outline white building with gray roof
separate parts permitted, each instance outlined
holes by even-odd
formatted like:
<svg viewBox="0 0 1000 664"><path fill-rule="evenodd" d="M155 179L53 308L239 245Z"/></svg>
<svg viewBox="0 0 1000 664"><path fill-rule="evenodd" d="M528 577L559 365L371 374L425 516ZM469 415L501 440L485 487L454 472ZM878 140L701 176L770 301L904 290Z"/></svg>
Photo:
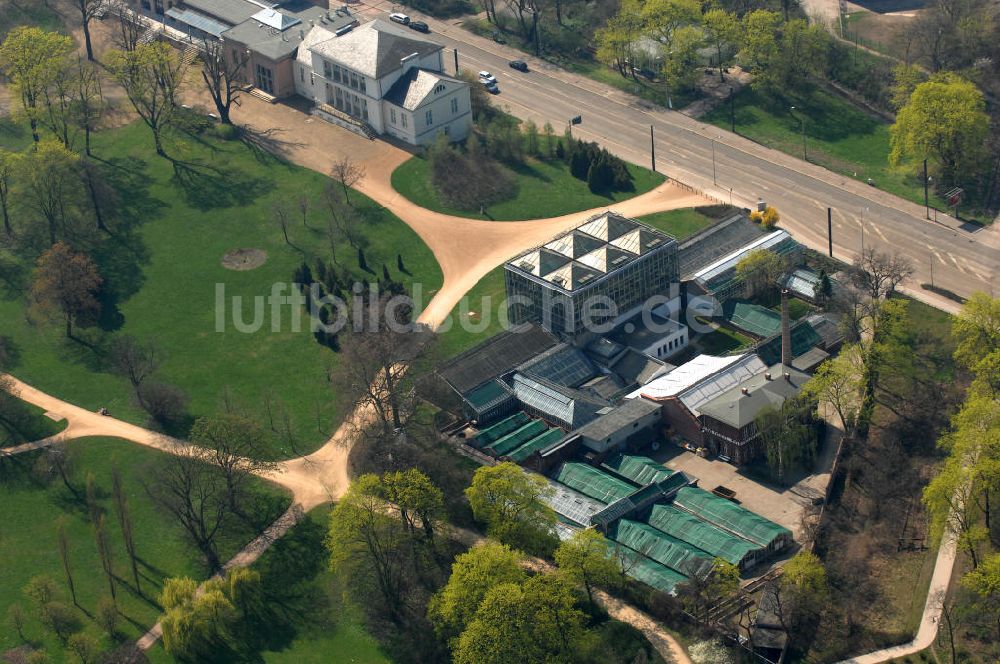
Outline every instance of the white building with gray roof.
<svg viewBox="0 0 1000 664"><path fill-rule="evenodd" d="M418 37L410 30L377 19L352 29L333 31L320 25L312 26L305 35L297 54L295 84L297 93L315 103L317 115L351 129L360 129L372 138L374 134L387 134L412 145L428 145L443 133L451 140L463 140L468 134L472 125L471 97L468 83L444 73L442 45Z"/></svg>

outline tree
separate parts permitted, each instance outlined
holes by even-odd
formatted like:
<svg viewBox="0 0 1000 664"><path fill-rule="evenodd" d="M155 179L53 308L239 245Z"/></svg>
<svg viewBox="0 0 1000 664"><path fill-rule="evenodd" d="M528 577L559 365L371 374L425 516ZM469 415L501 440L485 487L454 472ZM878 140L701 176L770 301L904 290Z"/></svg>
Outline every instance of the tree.
<svg viewBox="0 0 1000 664"><path fill-rule="evenodd" d="M593 587L607 585L617 582L618 568L616 562L609 554L611 549L607 540L595 529L589 528L575 532L573 537L560 543L554 554L555 559L560 571L576 584L582 584L586 590L589 602L593 605Z"/></svg>
<svg viewBox="0 0 1000 664"><path fill-rule="evenodd" d="M443 510L443 492L433 484L429 477L415 467L410 469L385 474L382 479L386 499L399 509L402 521L413 536L419 530L428 541L433 540L434 523L440 516Z"/></svg>
<svg viewBox="0 0 1000 664"><path fill-rule="evenodd" d="M573 662L584 632L584 614L575 607L572 589L566 580L555 574L540 574L519 585L515 583L503 583L495 586L486 593L473 619L458 639L453 654L455 664L498 664L508 662Z"/></svg>
<svg viewBox="0 0 1000 664"><path fill-rule="evenodd" d="M13 238L14 230L11 222L10 211L10 186L14 176L16 159L19 157L16 153L0 148L0 215L2 215L3 227L5 233L9 239Z"/></svg>
<svg viewBox="0 0 1000 664"><path fill-rule="evenodd" d="M125 547L129 556L136 592L142 594L138 570L138 558L134 535L134 528L127 496L125 492L118 464L112 464L112 494Z"/></svg>
<svg viewBox="0 0 1000 664"><path fill-rule="evenodd" d="M945 73L917 85L906 104L899 109L895 122L890 128L890 163L894 166L908 160L918 161L928 159L935 163L945 185L951 185L977 171L989 130L989 118L985 109L985 101L981 92L974 84L952 73Z"/></svg>
<svg viewBox="0 0 1000 664"><path fill-rule="evenodd" d="M64 243L57 242L38 259L31 290L34 308L44 314L59 314L65 319L65 331L67 338L73 338L73 326L84 316L95 314L100 308L96 296L102 280L90 258L85 254L76 251Z"/></svg>
<svg viewBox="0 0 1000 664"><path fill-rule="evenodd" d="M365 474L356 479L331 513L327 545L331 552L330 567L336 573L372 579L385 608L394 621L399 621L402 615L402 600L404 585L403 573L406 557L403 553L407 538L406 530L400 520L387 513L387 506L380 480L375 474Z"/></svg>
<svg viewBox="0 0 1000 664"><path fill-rule="evenodd" d="M456 557L448 582L432 598L428 607L428 614L439 636L448 641L459 636L474 618L481 603L491 588L501 584L522 584L528 576L522 567L523 555L506 545L487 540L483 543Z"/></svg>
<svg viewBox="0 0 1000 664"><path fill-rule="evenodd" d="M283 235L286 244L293 246L289 238L288 233L289 217L287 208L281 202L277 202L272 205L272 214L276 223L280 229Z"/></svg>
<svg viewBox="0 0 1000 664"><path fill-rule="evenodd" d="M91 157L91 135L99 126L107 110L107 105L103 95L100 70L96 65L85 63L81 60L78 64L73 91L73 97L71 105L71 115L72 121L77 128L83 130L85 139L85 155Z"/></svg>
<svg viewBox="0 0 1000 664"><path fill-rule="evenodd" d="M803 395L822 404L827 404L833 408L837 414L846 435L852 436L856 425L861 396L863 367L859 365L860 356L858 348L849 345L843 347L838 355L822 363L813 376L803 387Z"/></svg>
<svg viewBox="0 0 1000 664"><path fill-rule="evenodd" d="M108 581L109 585L110 594L113 600L116 600L117 594L116 582L114 570L113 550L111 546L110 535L108 531L104 515L100 515L94 523L95 537L100 562Z"/></svg>
<svg viewBox="0 0 1000 664"><path fill-rule="evenodd" d="M32 577L22 590L23 595L33 602L39 611L47 604L55 600L57 594L58 586L52 578L45 574Z"/></svg>
<svg viewBox="0 0 1000 664"><path fill-rule="evenodd" d="M201 58L203 64L201 72L203 80L216 108L221 124L232 125L230 115L231 107L240 105L239 98L249 58L245 49L232 49L232 57L227 56L223 41L206 36L202 41Z"/></svg>
<svg viewBox="0 0 1000 664"><path fill-rule="evenodd" d="M43 626L54 634L62 645L68 645L69 637L80 630L80 622L73 610L61 602L57 601L51 601L41 606L40 620Z"/></svg>
<svg viewBox="0 0 1000 664"><path fill-rule="evenodd" d="M93 61L94 56L90 31L90 21L97 16L104 7L105 3L104 0L74 0L74 4L80 13L82 30L84 35L87 54L87 59Z"/></svg>
<svg viewBox="0 0 1000 664"><path fill-rule="evenodd" d="M476 519L486 524L488 535L506 544L532 552L545 552L551 549L554 541L555 512L542 501L551 490L546 480L539 475L524 472L517 464L505 462L494 466L485 466L476 470L471 485L465 492Z"/></svg>
<svg viewBox="0 0 1000 664"><path fill-rule="evenodd" d="M146 484L146 490L157 503L181 524L189 540L204 556L210 570L217 570L221 567L217 547L218 535L231 516L226 485L224 480L214 467L205 462L204 453L194 450L186 450L171 457L158 474L155 483Z"/></svg>
<svg viewBox="0 0 1000 664"><path fill-rule="evenodd" d="M114 640L117 636L117 631L119 616L117 606L114 598L107 596L103 596L98 602L96 609L96 620L103 630Z"/></svg>
<svg viewBox="0 0 1000 664"><path fill-rule="evenodd" d="M160 350L156 344L149 342L144 343L132 335L117 335L112 343L109 354L109 358L111 365L116 372L126 377L133 388L137 399L141 401L141 387L160 367L162 359Z"/></svg>
<svg viewBox="0 0 1000 664"><path fill-rule="evenodd" d="M341 183L345 199L350 206L349 193L350 189L353 187L365 177L365 170L364 166L350 158L345 156L341 159L334 162L331 168L331 177Z"/></svg>
<svg viewBox="0 0 1000 664"><path fill-rule="evenodd" d="M774 594L778 616L783 628L791 635L798 633L802 622L816 619L826 606L829 596L829 589L825 570L819 558L811 552L802 549L788 561L783 568L783 573L778 581Z"/></svg>
<svg viewBox="0 0 1000 664"><path fill-rule="evenodd" d="M662 60L661 73L667 88L668 102L672 104L670 97L674 92L692 88L698 79L700 58L699 51L703 42L703 34L699 28L686 25L677 28L673 33L670 44L662 47Z"/></svg>
<svg viewBox="0 0 1000 664"><path fill-rule="evenodd" d="M961 581L962 586L976 595L975 608L984 615L991 618L996 629L996 638L1000 640L1000 553L994 553L983 560L979 567L966 574Z"/></svg>
<svg viewBox="0 0 1000 664"><path fill-rule="evenodd" d="M623 78L635 77L634 70L636 44L642 36L644 24L641 7L637 0L623 0L620 10L608 20L606 27L598 29L594 36L597 46L597 59L604 64L615 67Z"/></svg>
<svg viewBox="0 0 1000 664"><path fill-rule="evenodd" d="M688 563L682 563L683 570L688 576L688 580L679 586L678 595L689 612L700 622L708 625L710 607L734 596L740 591L740 579L738 567L720 558L715 558L707 575L700 571L703 559L690 559Z"/></svg>
<svg viewBox="0 0 1000 664"><path fill-rule="evenodd" d="M863 290L871 300L879 300L891 297L895 292L899 285L909 279L913 272L913 267L909 260L897 253L890 254L879 252L873 248L867 248L855 260L849 273L853 284L858 288Z"/></svg>
<svg viewBox="0 0 1000 664"><path fill-rule="evenodd" d="M166 580L159 601L165 610L161 620L164 650L182 661L197 661L216 660L233 654L230 631L239 618L236 608L224 592L225 584L218 580L207 582L203 593L197 593L197 583L189 578L172 578Z"/></svg>
<svg viewBox="0 0 1000 664"><path fill-rule="evenodd" d="M790 92L803 89L810 78L822 74L827 62L829 46L829 37L822 26L812 25L801 19L783 22L780 13L759 9L743 16L743 35L742 46L737 55L742 64L754 74L753 85L755 89L785 95Z"/></svg>
<svg viewBox="0 0 1000 664"><path fill-rule="evenodd" d="M745 284L747 297L751 297L775 288L784 270L784 266L780 256L770 249L757 249L750 252L747 256L740 260L736 266L736 277Z"/></svg>
<svg viewBox="0 0 1000 664"><path fill-rule="evenodd" d="M165 428L174 427L185 421L188 397L181 388L167 383L146 381L137 388L137 401L149 415L153 422Z"/></svg>
<svg viewBox="0 0 1000 664"><path fill-rule="evenodd" d="M975 292L970 296L952 323L952 336L956 343L956 348L954 356L957 363L967 370L973 370L986 357L1000 349L1000 298L993 298L982 292Z"/></svg>
<svg viewBox="0 0 1000 664"><path fill-rule="evenodd" d="M19 639L23 642L27 640L25 636L24 630L28 617L20 603L12 603L8 608L6 614L6 620L11 629L17 634Z"/></svg>
<svg viewBox="0 0 1000 664"><path fill-rule="evenodd" d="M78 176L79 158L58 141L46 139L38 143L34 152L24 155L15 162L17 167L15 175L19 191L46 223L50 244L55 244L61 235L66 235L74 212L79 206L81 195Z"/></svg>
<svg viewBox="0 0 1000 664"><path fill-rule="evenodd" d="M36 144L40 141L37 128L39 107L45 92L64 65L65 59L74 49L73 42L70 37L32 27L20 26L10 31L0 47L0 66L12 82L15 94L19 96L22 109L30 123L33 139Z"/></svg>
<svg viewBox="0 0 1000 664"><path fill-rule="evenodd" d="M177 97L183 84L187 69L187 65L170 45L157 41L146 44L139 44L131 51L111 51L106 57L106 66L116 80L122 87L135 110L153 134L156 153L161 156L166 156L162 143L162 132L173 118L177 108Z"/></svg>
<svg viewBox="0 0 1000 664"><path fill-rule="evenodd" d="M277 467L275 462L260 459L266 452L264 434L259 425L246 417L233 413L223 413L198 419L191 428L191 441L207 450L206 459L221 470L226 489L229 510L236 514L244 514L241 504L246 496L249 482L254 475L274 471Z"/></svg>
<svg viewBox="0 0 1000 664"><path fill-rule="evenodd" d="M60 558L66 578L68 588L74 605L79 606L77 599L75 586L69 550L69 540L66 531L65 519L61 517L57 524L57 541Z"/></svg>
<svg viewBox="0 0 1000 664"><path fill-rule="evenodd" d="M723 51L731 48L738 42L741 32L739 20L735 15L719 8L714 8L705 12L702 17L702 21L707 41L716 48L717 62L719 69L720 81L724 81L724 69L728 59L723 59Z"/></svg>
<svg viewBox="0 0 1000 664"><path fill-rule="evenodd" d="M642 13L645 31L661 43L665 54L675 47L675 37L681 28L699 23L701 19L701 6L697 0L647 0L642 7Z"/></svg>
<svg viewBox="0 0 1000 664"><path fill-rule="evenodd" d="M101 658L101 650L100 645L96 638L89 634L81 632L70 636L68 640L69 649L76 655L81 664L97 664Z"/></svg>
<svg viewBox="0 0 1000 664"><path fill-rule="evenodd" d="M947 530L953 532L959 546L965 548L969 554L974 569L979 565L978 546L989 537L986 530L980 523L971 473L963 458L951 454L946 460L941 470L924 489L922 499L931 517L931 532L936 540L940 540Z"/></svg>
<svg viewBox="0 0 1000 664"><path fill-rule="evenodd" d="M756 429L763 440L768 466L776 475L780 483L784 482L786 477L798 464L811 462L815 455L817 443L816 429L813 423L813 413L815 409L815 402L810 399L791 398L786 400L778 407L769 406L760 411L755 420Z"/></svg>

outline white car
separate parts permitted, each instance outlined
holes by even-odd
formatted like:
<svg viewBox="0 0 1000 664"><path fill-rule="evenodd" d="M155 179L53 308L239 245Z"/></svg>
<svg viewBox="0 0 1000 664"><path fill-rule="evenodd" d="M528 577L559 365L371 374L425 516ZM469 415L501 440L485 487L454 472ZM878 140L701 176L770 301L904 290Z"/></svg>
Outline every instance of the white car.
<svg viewBox="0 0 1000 664"><path fill-rule="evenodd" d="M487 71L480 71L478 74L479 78L484 84L488 86L496 83L496 79L494 75Z"/></svg>

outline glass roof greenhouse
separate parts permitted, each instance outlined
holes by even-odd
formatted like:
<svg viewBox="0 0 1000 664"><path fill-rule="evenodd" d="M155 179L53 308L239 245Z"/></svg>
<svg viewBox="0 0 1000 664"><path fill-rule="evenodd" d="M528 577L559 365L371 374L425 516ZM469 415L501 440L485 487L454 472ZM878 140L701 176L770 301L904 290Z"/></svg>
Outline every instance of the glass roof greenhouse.
<svg viewBox="0 0 1000 664"><path fill-rule="evenodd" d="M673 504L692 514L721 528L727 530L763 547L768 547L782 539L791 539L791 531L753 512L700 488L688 486L679 490Z"/></svg>

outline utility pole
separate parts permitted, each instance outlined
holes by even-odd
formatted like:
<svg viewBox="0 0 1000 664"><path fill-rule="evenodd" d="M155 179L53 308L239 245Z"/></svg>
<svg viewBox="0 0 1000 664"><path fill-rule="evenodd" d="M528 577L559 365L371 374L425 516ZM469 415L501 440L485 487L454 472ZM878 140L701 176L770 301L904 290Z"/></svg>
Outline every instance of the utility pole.
<svg viewBox="0 0 1000 664"><path fill-rule="evenodd" d="M931 251L929 255L930 257L930 284L933 288L934 284L934 274L933 276L934 260L933 251Z"/></svg>
<svg viewBox="0 0 1000 664"><path fill-rule="evenodd" d="M454 64L456 77L458 76L459 70L458 49L454 47L453 51L454 57Z"/></svg>
<svg viewBox="0 0 1000 664"><path fill-rule="evenodd" d="M828 251L829 257L833 258L832 224L832 208L828 206Z"/></svg>
<svg viewBox="0 0 1000 664"><path fill-rule="evenodd" d="M735 111L733 91L733 87L731 85L729 88L729 97L731 116L731 132L736 134L735 127Z"/></svg>
<svg viewBox="0 0 1000 664"><path fill-rule="evenodd" d="M655 144L654 139L654 127L651 123L650 128L650 137L651 159L651 167L652 171L656 172Z"/></svg>
<svg viewBox="0 0 1000 664"><path fill-rule="evenodd" d="M923 161L923 177L924 191L925 203L926 215L927 219L930 219L929 209L928 174L928 166L926 157Z"/></svg>

